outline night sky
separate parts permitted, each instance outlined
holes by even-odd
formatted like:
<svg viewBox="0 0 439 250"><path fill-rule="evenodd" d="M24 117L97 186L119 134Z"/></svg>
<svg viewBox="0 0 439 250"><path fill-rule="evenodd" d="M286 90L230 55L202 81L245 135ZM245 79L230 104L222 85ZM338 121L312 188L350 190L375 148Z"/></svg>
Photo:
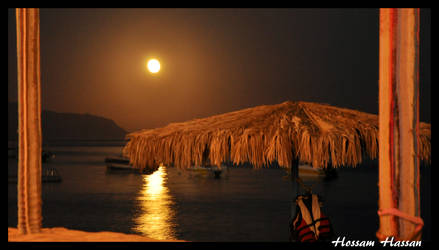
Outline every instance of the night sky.
<svg viewBox="0 0 439 250"><path fill-rule="evenodd" d="M163 126L169 123L190 120L263 104L277 104L288 100L319 102L378 114L379 13L377 9L40 9L41 47L42 99L43 109L60 112L87 113L112 119L120 126L129 131ZM430 122L431 117L431 10L421 9L420 91L420 120ZM8 102L17 102L17 78L15 9L8 9ZM162 69L156 76L146 71L146 60L152 57L160 59Z"/></svg>

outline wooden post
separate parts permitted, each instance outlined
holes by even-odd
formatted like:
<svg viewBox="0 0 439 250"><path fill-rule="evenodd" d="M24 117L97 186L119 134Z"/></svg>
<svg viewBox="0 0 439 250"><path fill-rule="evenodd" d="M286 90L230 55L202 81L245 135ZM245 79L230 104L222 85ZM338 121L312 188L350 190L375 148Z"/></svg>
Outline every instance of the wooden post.
<svg viewBox="0 0 439 250"><path fill-rule="evenodd" d="M293 239L293 233L294 233L291 226L297 212L296 210L296 206L295 201L296 197L299 193L299 184L296 178L299 177L299 159L295 157L292 160L291 165L291 169L290 176L292 183L292 190L293 194L292 199L290 213L290 218L289 222L290 228L289 226L290 232L290 236L289 238L291 242Z"/></svg>
<svg viewBox="0 0 439 250"><path fill-rule="evenodd" d="M41 146L42 141L41 136L41 113L40 90L40 48L39 9L18 8L16 11L18 71L18 100L19 148L18 171L18 229L20 233L36 233L40 231L42 223L42 218L41 209L42 205L41 192L41 155L42 151Z"/></svg>
<svg viewBox="0 0 439 250"><path fill-rule="evenodd" d="M399 206L399 210L404 213L414 217L420 217L420 211L419 168L420 164L418 141L419 125L419 9L399 9L398 14L399 38L397 46L397 56L399 56L397 71L398 77L397 83L399 124L400 144L400 155ZM399 218L399 238L409 240L417 225L405 219ZM419 234L414 240L419 240L422 236Z"/></svg>
<svg viewBox="0 0 439 250"><path fill-rule="evenodd" d="M299 160L296 158L295 157L292 161L291 170L291 179L293 187L293 191L295 190L296 192L297 193L298 193L299 185L296 178L300 177L299 176ZM295 199L295 197L292 198ZM294 187L295 184L295 188Z"/></svg>
<svg viewBox="0 0 439 250"><path fill-rule="evenodd" d="M419 219L420 213L419 182L419 156L418 152L419 108L419 9L381 9L380 11L379 100L379 212L385 212L380 215L380 227L377 233L378 238L386 236L393 236L399 239L414 240L420 239L420 233L415 239L411 239L417 225L405 218L398 216L393 212L388 213L385 211L397 211L391 209L397 209L407 217Z"/></svg>

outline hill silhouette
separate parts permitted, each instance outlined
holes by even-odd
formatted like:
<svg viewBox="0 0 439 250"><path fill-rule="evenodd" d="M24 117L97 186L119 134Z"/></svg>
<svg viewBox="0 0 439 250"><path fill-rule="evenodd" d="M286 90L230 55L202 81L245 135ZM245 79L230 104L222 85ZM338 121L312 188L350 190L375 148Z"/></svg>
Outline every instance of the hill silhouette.
<svg viewBox="0 0 439 250"><path fill-rule="evenodd" d="M42 110L42 127L43 141L72 140L123 140L127 131L117 125L113 120L89 114L63 113L45 110ZM14 141L18 140L18 136L17 132L18 128L18 103L8 103L8 141Z"/></svg>

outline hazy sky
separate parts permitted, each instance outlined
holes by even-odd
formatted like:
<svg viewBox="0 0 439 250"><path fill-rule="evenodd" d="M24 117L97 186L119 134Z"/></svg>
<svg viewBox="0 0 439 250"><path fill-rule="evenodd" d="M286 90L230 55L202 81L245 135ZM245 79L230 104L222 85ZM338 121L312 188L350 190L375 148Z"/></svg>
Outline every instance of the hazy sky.
<svg viewBox="0 0 439 250"><path fill-rule="evenodd" d="M378 114L379 9L354 10L350 9L40 9L42 92L42 104L44 109L60 112L87 113L112 119L120 126L128 130L163 126L171 122L183 121L265 104L276 104L287 100L321 102ZM420 113L421 121L430 122L431 90L431 10L421 10ZM9 8L8 23L8 101L17 101L17 88L15 10ZM152 76L146 69L146 60L152 57L159 59L162 67L158 75Z"/></svg>

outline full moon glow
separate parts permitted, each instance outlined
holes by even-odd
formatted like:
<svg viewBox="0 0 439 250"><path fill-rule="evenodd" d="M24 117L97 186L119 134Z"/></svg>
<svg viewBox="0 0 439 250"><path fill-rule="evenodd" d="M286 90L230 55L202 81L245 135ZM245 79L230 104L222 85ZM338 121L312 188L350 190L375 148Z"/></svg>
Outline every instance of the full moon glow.
<svg viewBox="0 0 439 250"><path fill-rule="evenodd" d="M147 66L148 70L152 73L156 73L160 71L160 62L156 59L150 59L147 64Z"/></svg>

